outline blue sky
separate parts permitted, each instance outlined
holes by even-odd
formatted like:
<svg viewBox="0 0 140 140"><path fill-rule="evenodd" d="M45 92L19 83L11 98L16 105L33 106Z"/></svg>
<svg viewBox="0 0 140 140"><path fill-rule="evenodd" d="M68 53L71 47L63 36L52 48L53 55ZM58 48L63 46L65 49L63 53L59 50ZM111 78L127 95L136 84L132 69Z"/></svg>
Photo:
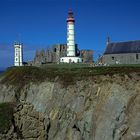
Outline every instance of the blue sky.
<svg viewBox="0 0 140 140"><path fill-rule="evenodd" d="M21 41L24 45L24 59L25 61L33 59L36 49L40 49L45 48L50 45L60 43L66 43L66 20L68 9L72 8L73 9L76 21L75 26L75 37L80 49L90 49L94 50L95 55L94 56L95 58L105 50L106 37L110 36L111 40L114 41L140 40L140 0L0 0L0 68L7 67L13 65L13 60L14 50L13 45L14 41Z"/></svg>

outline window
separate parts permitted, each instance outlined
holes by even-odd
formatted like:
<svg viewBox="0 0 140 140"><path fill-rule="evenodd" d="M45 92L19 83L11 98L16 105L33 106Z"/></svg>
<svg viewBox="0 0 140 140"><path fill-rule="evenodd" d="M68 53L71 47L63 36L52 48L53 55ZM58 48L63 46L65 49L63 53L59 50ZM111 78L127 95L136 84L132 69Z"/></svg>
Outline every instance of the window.
<svg viewBox="0 0 140 140"><path fill-rule="evenodd" d="M113 60L116 58L112 57L112 61Z"/></svg>
<svg viewBox="0 0 140 140"><path fill-rule="evenodd" d="M136 55L136 59L139 59L139 57L137 53Z"/></svg>
<svg viewBox="0 0 140 140"><path fill-rule="evenodd" d="M55 47L54 52L56 52L56 48Z"/></svg>

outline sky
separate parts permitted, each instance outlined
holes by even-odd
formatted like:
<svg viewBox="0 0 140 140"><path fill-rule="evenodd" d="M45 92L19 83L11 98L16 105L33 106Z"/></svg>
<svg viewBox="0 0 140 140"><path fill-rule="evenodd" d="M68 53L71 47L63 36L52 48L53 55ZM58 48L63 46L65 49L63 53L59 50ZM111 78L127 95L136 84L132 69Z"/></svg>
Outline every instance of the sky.
<svg viewBox="0 0 140 140"><path fill-rule="evenodd" d="M106 45L106 39L108 35L112 42L134 40L140 40L140 0L0 0L0 69L8 67L13 65L14 61L14 49L13 45L15 41L19 41L23 43L24 47L24 61L28 61L33 59L35 54L36 49L40 50L54 44L66 43L66 35L67 31L66 27L66 21L68 10L71 9L73 10L76 22L75 23L75 40L79 47L79 49L92 49L94 52L94 57L95 59L104 52Z"/></svg>

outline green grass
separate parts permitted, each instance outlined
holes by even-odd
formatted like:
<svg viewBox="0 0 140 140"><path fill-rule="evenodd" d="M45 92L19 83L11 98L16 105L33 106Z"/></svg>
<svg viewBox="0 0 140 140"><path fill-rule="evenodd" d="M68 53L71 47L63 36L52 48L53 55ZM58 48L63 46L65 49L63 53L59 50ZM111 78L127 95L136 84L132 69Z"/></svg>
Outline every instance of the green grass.
<svg viewBox="0 0 140 140"><path fill-rule="evenodd" d="M0 106L0 133L2 133L2 134L7 132L11 126L12 125L13 111L14 104L10 103L1 103Z"/></svg>
<svg viewBox="0 0 140 140"><path fill-rule="evenodd" d="M81 63L77 64L73 63L69 64L64 64L60 63L62 64L52 64L42 65L42 68L55 68L59 69L68 68L80 68L89 67L89 64L79 64Z"/></svg>
<svg viewBox="0 0 140 140"><path fill-rule="evenodd" d="M31 82L35 83L39 83L47 80L52 81L53 81L58 77L57 79L65 85L73 84L77 79L80 80L86 78L90 76L101 75L107 75L107 74L111 75L119 73L122 74L127 74L133 72L140 72L140 67L136 66L119 66L101 67L89 67L85 65L76 65L63 64L59 65L55 64L57 65L49 65L41 67L13 67L9 69L4 73L4 77L1 83L13 85L19 85L17 86L21 88L25 85Z"/></svg>
<svg viewBox="0 0 140 140"><path fill-rule="evenodd" d="M140 67L140 64L119 64L115 65L111 65L111 67L135 67L133 68L137 67Z"/></svg>

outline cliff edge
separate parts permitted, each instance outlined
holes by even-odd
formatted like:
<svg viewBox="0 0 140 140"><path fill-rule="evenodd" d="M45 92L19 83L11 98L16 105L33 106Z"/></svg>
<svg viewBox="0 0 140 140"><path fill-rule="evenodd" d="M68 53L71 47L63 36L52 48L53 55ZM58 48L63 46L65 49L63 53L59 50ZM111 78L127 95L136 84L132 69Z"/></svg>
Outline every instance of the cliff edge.
<svg viewBox="0 0 140 140"><path fill-rule="evenodd" d="M140 68L94 68L66 69L44 69L32 67L26 67L24 68L13 68L6 71L4 75L1 76L0 81L0 139L5 140L11 139L14 140L139 140L140 138Z"/></svg>

